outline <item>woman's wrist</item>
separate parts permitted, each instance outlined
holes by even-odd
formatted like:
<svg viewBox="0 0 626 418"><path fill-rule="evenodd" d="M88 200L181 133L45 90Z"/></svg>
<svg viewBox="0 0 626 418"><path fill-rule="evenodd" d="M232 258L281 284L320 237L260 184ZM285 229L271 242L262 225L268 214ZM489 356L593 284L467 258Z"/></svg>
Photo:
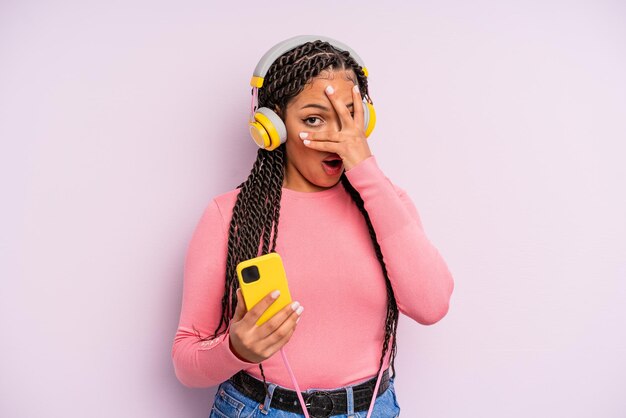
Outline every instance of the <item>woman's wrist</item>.
<svg viewBox="0 0 626 418"><path fill-rule="evenodd" d="M232 342L230 338L230 332L228 337L229 343L229 348L230 350L233 354L236 357L240 360L249 363L254 363L242 357L236 350L232 344Z"/></svg>

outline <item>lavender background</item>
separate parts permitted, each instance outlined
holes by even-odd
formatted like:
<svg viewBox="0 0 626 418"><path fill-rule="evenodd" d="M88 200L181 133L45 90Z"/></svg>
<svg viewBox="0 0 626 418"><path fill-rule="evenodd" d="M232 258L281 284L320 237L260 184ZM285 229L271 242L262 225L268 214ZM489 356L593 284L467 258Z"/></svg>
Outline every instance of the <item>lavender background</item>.
<svg viewBox="0 0 626 418"><path fill-rule="evenodd" d="M248 175L257 151L245 125L250 105L249 77L260 56L276 42L298 34L323 34L350 44L367 63L378 122L369 144L386 176L408 191L422 216L426 232L448 261L457 283L448 316L429 328L401 316L396 386L403 416L436 418L623 417L626 412L626 241L625 153L626 127L626 4L620 1L526 1L302 2L46 1L0 1L0 178L2 188L0 288L0 417L208 417L215 390L185 388L175 378L169 354L180 311L183 262L187 243L205 205L215 195L234 188Z"/></svg>

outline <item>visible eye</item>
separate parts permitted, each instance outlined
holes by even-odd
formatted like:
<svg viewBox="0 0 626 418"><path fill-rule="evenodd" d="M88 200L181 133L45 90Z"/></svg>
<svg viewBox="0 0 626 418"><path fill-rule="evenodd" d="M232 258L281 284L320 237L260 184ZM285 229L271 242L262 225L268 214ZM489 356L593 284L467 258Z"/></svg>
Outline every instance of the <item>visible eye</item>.
<svg viewBox="0 0 626 418"><path fill-rule="evenodd" d="M317 117L309 117L304 119L303 118L303 122L308 125L314 127L320 126L320 124L316 124L308 122L308 121L313 120L320 120L321 122L321 119Z"/></svg>

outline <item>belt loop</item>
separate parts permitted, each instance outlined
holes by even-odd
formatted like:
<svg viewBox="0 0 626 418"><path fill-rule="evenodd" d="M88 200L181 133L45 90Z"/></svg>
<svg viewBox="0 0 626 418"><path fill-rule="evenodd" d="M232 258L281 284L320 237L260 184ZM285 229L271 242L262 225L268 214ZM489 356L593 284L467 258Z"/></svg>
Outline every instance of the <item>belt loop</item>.
<svg viewBox="0 0 626 418"><path fill-rule="evenodd" d="M347 398L347 418L353 418L355 417L354 412L354 405L353 390L352 386L347 386L346 388L345 386Z"/></svg>
<svg viewBox="0 0 626 418"><path fill-rule="evenodd" d="M270 405L273 395L274 391L277 386L276 384L272 383L268 383L268 392L265 397L264 403L262 408L260 412L266 415L270 412Z"/></svg>

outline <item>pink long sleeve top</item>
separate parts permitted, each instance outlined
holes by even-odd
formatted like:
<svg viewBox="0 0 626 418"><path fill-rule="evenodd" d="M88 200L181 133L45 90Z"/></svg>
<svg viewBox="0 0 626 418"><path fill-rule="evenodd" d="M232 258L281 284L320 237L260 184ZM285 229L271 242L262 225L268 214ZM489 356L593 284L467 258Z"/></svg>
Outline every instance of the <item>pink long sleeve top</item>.
<svg viewBox="0 0 626 418"><path fill-rule="evenodd" d="M331 188L318 192L302 192L283 188L276 249L283 261L292 298L305 308L295 331L284 350L301 389L328 389L357 384L376 376L384 338L387 297L384 275L373 246L365 219L351 197L340 182ZM216 386L241 369L262 381L258 364L241 360L231 349L228 332L211 340L199 341L193 330L194 325L203 338L213 335L221 314L221 301L224 290L228 233L233 208L240 189L235 189L213 198L203 212L188 246L184 269L183 297L179 324L173 341L172 356L176 376L183 385L196 388ZM454 285L453 278L442 256L425 234L418 211L405 191L391 182L383 173L373 155L346 171L346 176L361 196L374 228L400 312L423 325L433 324L446 315ZM267 381L290 389L294 388L280 353L276 353L262 363ZM390 364L387 355L384 368Z"/></svg>

